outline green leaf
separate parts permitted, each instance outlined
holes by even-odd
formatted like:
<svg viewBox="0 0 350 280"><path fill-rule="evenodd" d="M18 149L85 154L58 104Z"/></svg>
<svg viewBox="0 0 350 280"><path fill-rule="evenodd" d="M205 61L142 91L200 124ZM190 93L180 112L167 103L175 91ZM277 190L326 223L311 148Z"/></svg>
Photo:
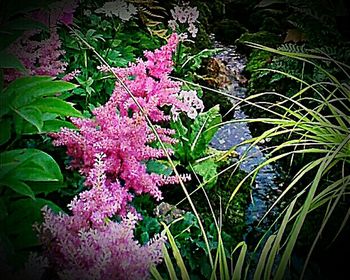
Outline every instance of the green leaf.
<svg viewBox="0 0 350 280"><path fill-rule="evenodd" d="M16 114L13 117L13 121L15 128L15 132L18 136L21 135L22 135L24 127L27 124L32 126L36 133L38 132L37 128L36 128L29 123L24 120L20 115Z"/></svg>
<svg viewBox="0 0 350 280"><path fill-rule="evenodd" d="M42 114L40 110L38 108L30 106L25 106L27 107L23 107L17 110L15 110L16 113L28 122L35 126L38 130L40 132L43 125Z"/></svg>
<svg viewBox="0 0 350 280"><path fill-rule="evenodd" d="M0 177L1 183L4 179L4 181L20 180L25 181L54 181L56 182L64 180L59 167L55 160L51 156L44 152L36 149L20 149L18 150L13 150L4 152L0 154ZM34 176L38 176L37 180Z"/></svg>
<svg viewBox="0 0 350 280"><path fill-rule="evenodd" d="M52 132L59 132L62 127L66 127L72 129L76 129L76 128L71 122L55 119L50 120L44 121L43 126L40 133L43 134L44 134ZM22 134L29 135L34 134L38 134L38 132L36 128L28 123L25 124L22 131Z"/></svg>
<svg viewBox="0 0 350 280"><path fill-rule="evenodd" d="M1 184L6 186L10 188L17 193L23 195L23 196L27 196L33 199L35 199L35 195L34 193L28 185L28 184L25 183L14 178L7 178L2 180Z"/></svg>
<svg viewBox="0 0 350 280"><path fill-rule="evenodd" d="M210 159L206 160L194 165L193 168L194 172L199 175L203 177L204 181L209 181L206 186L209 189L215 185L217 181L217 168L218 166L213 159Z"/></svg>
<svg viewBox="0 0 350 280"><path fill-rule="evenodd" d="M33 87L43 82L51 81L55 78L48 76L30 76L28 77L22 77L12 81L4 91L3 94L4 95L12 96L14 94L18 91L24 91L24 92L28 89Z"/></svg>
<svg viewBox="0 0 350 280"><path fill-rule="evenodd" d="M0 68L12 68L25 71L25 69L23 65L18 58L11 54L4 51L1 51L0 54Z"/></svg>
<svg viewBox="0 0 350 280"><path fill-rule="evenodd" d="M0 221L4 219L8 216L8 212L5 199L6 199L5 197L1 197L0 200Z"/></svg>
<svg viewBox="0 0 350 280"><path fill-rule="evenodd" d="M218 129L218 126L214 127L214 126L222 122L222 118L219 112L219 105L216 105L207 111L198 115L194 122L191 126L191 132L189 138L191 145L191 154L193 159L197 159L205 154L206 149L211 140Z"/></svg>
<svg viewBox="0 0 350 280"><path fill-rule="evenodd" d="M2 145L6 143L11 137L11 124L10 120L5 120L7 119L0 121L0 132L1 130L0 139L0 145Z"/></svg>
<svg viewBox="0 0 350 280"><path fill-rule="evenodd" d="M188 135L187 137L188 130L183 124L180 118L175 122L170 123L172 130L173 128L176 132L174 136L175 136L175 138L179 140L174 146L174 150L175 154L179 159L183 159L187 157L187 152L189 149L189 144Z"/></svg>
<svg viewBox="0 0 350 280"><path fill-rule="evenodd" d="M35 194L35 195L42 194L42 193L46 195L52 192L60 190L67 187L67 185L66 183L53 181L49 182L44 182L30 181L32 182L28 182L28 184L31 188Z"/></svg>
<svg viewBox="0 0 350 280"><path fill-rule="evenodd" d="M168 176L172 174L173 171L171 167L170 166L155 160L150 160L146 163L147 171L148 173L152 173L161 174Z"/></svg>
<svg viewBox="0 0 350 280"><path fill-rule="evenodd" d="M17 90L13 97L11 101L11 106L18 108L26 105L32 102L36 99L40 97L56 95L56 94L76 88L78 86L71 83L63 81L42 81L40 83L28 88L24 91Z"/></svg>
<svg viewBox="0 0 350 280"><path fill-rule="evenodd" d="M53 113L57 114L61 116L80 117L82 117L82 114L77 110L69 103L59 98L55 97L47 97L35 101L31 103L30 104L31 107L35 107L39 109L42 113Z"/></svg>
<svg viewBox="0 0 350 280"><path fill-rule="evenodd" d="M25 95L26 91L32 87L36 85L46 81L50 81L54 78L46 76L45 76L36 76L32 77L25 77L19 78L10 83L7 88L6 87L0 95L0 100L1 104L0 109L0 117L10 112L10 106L14 98L16 93L21 92Z"/></svg>

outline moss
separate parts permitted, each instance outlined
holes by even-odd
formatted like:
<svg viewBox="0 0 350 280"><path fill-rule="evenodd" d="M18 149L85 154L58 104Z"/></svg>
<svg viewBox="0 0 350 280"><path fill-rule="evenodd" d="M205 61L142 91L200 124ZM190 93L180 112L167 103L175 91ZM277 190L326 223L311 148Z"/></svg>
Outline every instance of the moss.
<svg viewBox="0 0 350 280"><path fill-rule="evenodd" d="M258 31L260 32L253 33L249 33L247 32L241 35L236 41L237 44L243 44L246 42L251 42L264 45L267 46L273 47L283 42L283 38L280 36L270 32L266 31Z"/></svg>
<svg viewBox="0 0 350 280"><path fill-rule="evenodd" d="M197 53L201 50L208 48L212 48L213 44L213 43L209 37L209 35L206 30L204 25L201 23L199 23L198 26L198 32L196 38L196 42L195 47L192 51L195 53Z"/></svg>

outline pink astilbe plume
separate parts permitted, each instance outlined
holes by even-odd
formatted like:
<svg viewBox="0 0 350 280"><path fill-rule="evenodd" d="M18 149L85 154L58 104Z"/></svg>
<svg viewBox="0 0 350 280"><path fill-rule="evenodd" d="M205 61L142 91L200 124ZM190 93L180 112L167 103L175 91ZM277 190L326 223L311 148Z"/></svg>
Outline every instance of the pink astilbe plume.
<svg viewBox="0 0 350 280"><path fill-rule="evenodd" d="M9 82L24 75L47 75L55 77L60 74L64 73L68 64L62 60L65 52L65 51L61 49L61 42L57 30L59 26L58 25L62 23L67 25L72 24L74 12L78 5L78 0L68 0L64 1L60 1L52 3L47 10L42 9L31 13L29 16L30 18L41 22L49 27L49 34L47 35L41 30L31 30L26 32L8 47L8 52L16 56L27 70L23 73L13 69L7 69L4 73L4 77L5 81ZM44 34L46 38L42 38Z"/></svg>
<svg viewBox="0 0 350 280"><path fill-rule="evenodd" d="M116 83L116 87L109 101L104 105L97 108L93 111L94 118L90 119L71 118L78 130L64 128L58 133L51 135L55 138L54 145L63 145L67 147L67 154L72 158L70 167L77 169L87 177L94 168L95 155L102 153L106 155L104 162L107 179L111 183L116 183L122 188L128 191L130 195L148 193L159 201L162 197L159 187L169 182L176 183L179 179L174 176L170 178L147 172L146 161L161 158L165 156L163 149L151 147L151 143L156 140L152 131L130 96L120 85ZM168 44L153 53L149 52L145 54L149 59L145 62L139 60L137 64L132 64L126 69L115 69L135 96L150 118L154 121L167 119L160 107L167 105L172 105L183 110L188 107L178 96L180 89L180 84L170 80L169 75L172 69L172 52L176 49L177 35L170 37ZM171 137L176 132L170 129L164 129L157 124L156 128L160 137L165 143L173 144L177 141ZM88 178L85 185L92 185ZM170 156L174 152L169 148L168 152ZM188 176L183 176L186 181ZM160 60L160 56L166 59Z"/></svg>
<svg viewBox="0 0 350 280"><path fill-rule="evenodd" d="M118 214L125 203L131 199L130 195L116 182L112 183L106 178L104 161L106 157L102 154L96 156L95 169L91 169L88 180L91 185L90 189L83 192L76 196L68 206L72 212L71 216L63 213L55 214L47 207L43 208L44 222L39 228L40 238L44 246L47 257L62 279L145 279L149 277L149 269L151 265L159 263L162 257L161 249L166 237L156 236L152 242L142 246L135 240L133 232L138 218L130 212L124 215L123 220L119 223L112 221L111 218Z"/></svg>
<svg viewBox="0 0 350 280"><path fill-rule="evenodd" d="M65 145L67 148L67 154L72 157L71 167L79 170L83 175L88 176L96 167L94 163L96 155L102 153L106 155L104 162L104 166L107 179L112 183L119 182L118 185L132 194L137 194L148 193L158 200L162 198L162 194L158 187L164 185L166 181L163 177L157 174L148 173L145 162L151 159L157 159L165 156L164 151L161 149L151 147L148 145L154 138L153 133L142 116L135 114L132 118L125 116L120 116L117 111L109 106L102 106L94 110L95 119L84 119L72 118L72 122L76 125L79 131L64 128L58 133L51 135L55 138L54 145ZM170 140L170 136L175 132L171 130L159 129L162 139L174 144L174 139ZM92 185L90 178L86 179L86 185ZM169 154L173 153L172 149L168 149ZM174 182L179 180L174 176Z"/></svg>
<svg viewBox="0 0 350 280"><path fill-rule="evenodd" d="M167 105L181 109L186 106L176 96L180 90L181 83L173 81L169 78L173 65L172 56L176 49L178 42L178 35L175 33L169 37L167 44L158 49L153 52L149 51L143 52L147 60L138 59L136 63L131 63L128 68L115 68L114 71L123 81L131 91L136 98L138 102L152 121L157 122L171 119L160 109ZM134 101L126 90L117 82L112 96L106 106L111 106L114 108L118 108L122 116L127 116L130 111L135 112L140 111ZM102 71L107 69L101 67Z"/></svg>
<svg viewBox="0 0 350 280"><path fill-rule="evenodd" d="M76 130L64 128L59 132L52 134L54 146L67 146L67 153L71 158L70 167L78 170L86 177L85 184L87 189L74 198L68 206L73 215L52 213L48 208L44 208L44 222L41 228L40 238L47 249L47 254L62 279L145 279L149 277L149 269L151 265L159 263L162 257L162 248L165 238L161 237L142 247L134 238L133 231L135 227L137 213L129 204L134 196L146 193L159 200L163 197L159 187L165 184L175 184L179 182L179 178L175 176L167 176L149 172L147 168L147 162L165 157L165 151L155 146L156 138L145 117L138 109L131 96L117 83L109 102L93 110L93 118L71 118L72 123L76 126ZM156 122L170 120L161 109L164 105L174 106L182 111L189 106L179 97L180 84L170 80L169 75L172 68L172 53L176 48L177 36L173 35L167 45L152 53L146 52L147 62L140 60L126 69L115 69L136 97L150 119ZM175 132L158 124L154 126L163 142L169 144L177 143L172 137ZM121 216L122 220L119 224L112 220ZM183 181L190 180L189 175L182 175ZM172 155L173 151L168 147L167 154Z"/></svg>
<svg viewBox="0 0 350 280"><path fill-rule="evenodd" d="M48 208L44 208L44 221L41 228L41 239L47 249L46 253L61 279L70 279L74 280L87 279L95 280L102 279L148 279L150 267L162 261L162 253L161 249L166 237L155 237L153 241L141 246L134 238L133 232L137 220L135 216L130 213L119 223L111 221L105 223L97 227L92 227L80 216L70 216L66 214L55 214Z"/></svg>

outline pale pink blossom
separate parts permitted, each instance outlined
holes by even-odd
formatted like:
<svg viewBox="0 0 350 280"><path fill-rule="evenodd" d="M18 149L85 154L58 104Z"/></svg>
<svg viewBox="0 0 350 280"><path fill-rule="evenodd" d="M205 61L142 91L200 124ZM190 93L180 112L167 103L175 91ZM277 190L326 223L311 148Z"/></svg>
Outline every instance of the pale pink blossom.
<svg viewBox="0 0 350 280"><path fill-rule="evenodd" d="M177 20L169 20L168 22L168 26L173 30L171 31L176 31L176 30L179 26L176 21Z"/></svg>
<svg viewBox="0 0 350 280"><path fill-rule="evenodd" d="M98 279L147 279L151 276L149 272L151 265L155 265L162 261L162 247L165 240L165 236L156 236L148 243L144 245L140 245L134 237L134 230L137 220L136 216L130 213L119 223L112 221L107 222L97 227L92 226L81 217L76 215L70 216L66 214L55 214L49 208L45 207L43 211L44 215L44 222L41 227L41 233L40 237L43 244L46 245L46 254L51 262L55 265L55 270L61 279L70 279L74 280L87 279L95 280Z"/></svg>
<svg viewBox="0 0 350 280"><path fill-rule="evenodd" d="M195 23L197 21L199 14L199 10L198 12L197 7L189 7L188 10L187 15L188 13L188 21L189 25L191 23Z"/></svg>
<svg viewBox="0 0 350 280"><path fill-rule="evenodd" d="M193 38L195 38L198 31L198 28L192 23L189 24L188 32L190 33Z"/></svg>
<svg viewBox="0 0 350 280"><path fill-rule="evenodd" d="M197 21L199 14L197 7L190 7L188 3L186 3L182 5L184 6L177 6L177 5L170 11L172 16L172 19L168 21L168 25L173 31L182 32L186 29L188 31L192 38L195 38L198 31L198 28L194 25ZM188 34L184 33L180 34L180 41L184 41L188 38Z"/></svg>

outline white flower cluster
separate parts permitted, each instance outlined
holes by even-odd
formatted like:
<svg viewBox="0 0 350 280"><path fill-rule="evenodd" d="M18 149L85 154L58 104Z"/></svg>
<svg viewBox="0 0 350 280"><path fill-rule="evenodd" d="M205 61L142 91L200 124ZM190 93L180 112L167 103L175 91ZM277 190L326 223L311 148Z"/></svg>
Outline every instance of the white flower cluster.
<svg viewBox="0 0 350 280"><path fill-rule="evenodd" d="M133 4L129 3L124 2L126 1L120 0L116 0L114 1L107 2L100 8L95 10L96 13L101 13L105 15L106 16L111 17L115 16L119 18L123 21L127 21L131 19L132 15L135 15L137 11L136 7Z"/></svg>
<svg viewBox="0 0 350 280"><path fill-rule="evenodd" d="M179 28L180 24L184 25L188 24L187 30L190 35L194 38L196 37L198 30L198 29L195 24L197 21L199 14L199 10L198 12L197 7L191 7L187 5L189 4L184 4L184 6L175 6L174 9L171 9L171 14L173 18L173 19L169 20L168 23L169 27L174 31L175 31ZM187 39L188 35L188 34L184 33L180 34L180 36L183 40Z"/></svg>
<svg viewBox="0 0 350 280"><path fill-rule="evenodd" d="M173 119L175 122L177 120L181 111L186 112L187 116L192 119L196 118L198 114L197 109L201 112L204 110L204 106L203 101L199 98L198 97L196 91L193 90L187 91L182 90L178 95L178 99L182 101L184 104L184 108L181 109L181 110L174 106L172 106L171 111Z"/></svg>

